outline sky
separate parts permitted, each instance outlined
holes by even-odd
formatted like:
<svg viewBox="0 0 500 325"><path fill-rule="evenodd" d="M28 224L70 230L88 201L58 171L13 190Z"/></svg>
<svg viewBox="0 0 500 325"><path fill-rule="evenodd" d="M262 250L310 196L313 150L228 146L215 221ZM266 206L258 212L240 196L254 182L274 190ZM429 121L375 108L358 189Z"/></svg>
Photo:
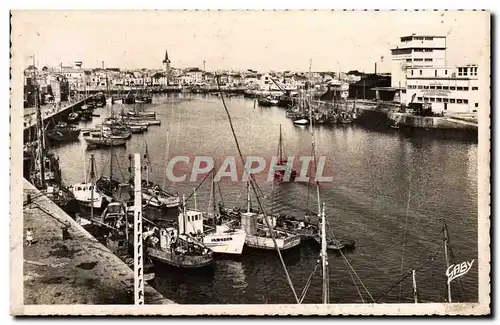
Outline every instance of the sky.
<svg viewBox="0 0 500 325"><path fill-rule="evenodd" d="M355 70L373 72L376 61L378 72L390 72L390 49L398 44L399 37L415 33L447 36L447 59L450 64L478 63L480 57L489 56L490 48L489 13L465 11L309 11L85 11L12 11L12 37L15 55L23 56L27 66L31 61L30 56L35 53L37 66L71 65L76 61L83 61L83 68L100 67L104 60L106 67L117 67L123 69L150 68L161 68L166 49L174 68L202 67L205 59L207 70L226 69L253 69L261 71L308 71L310 62L312 71L344 71Z"/></svg>

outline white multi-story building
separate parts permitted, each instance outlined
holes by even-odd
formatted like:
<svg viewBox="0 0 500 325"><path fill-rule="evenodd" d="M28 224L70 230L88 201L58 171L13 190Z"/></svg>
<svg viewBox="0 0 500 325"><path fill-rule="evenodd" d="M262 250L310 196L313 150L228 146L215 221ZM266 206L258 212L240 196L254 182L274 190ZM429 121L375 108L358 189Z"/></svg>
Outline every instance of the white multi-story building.
<svg viewBox="0 0 500 325"><path fill-rule="evenodd" d="M407 70L406 79L406 92L402 97L403 104L416 103L428 103L436 113L469 113L479 110L480 95L479 88L478 69L478 65L465 65L452 68L446 67L412 67Z"/></svg>
<svg viewBox="0 0 500 325"><path fill-rule="evenodd" d="M392 55L391 87L399 91L401 103L407 105L411 103L429 105L434 113L469 113L479 110L480 94L478 74L478 66L474 64L455 66L448 66L446 60L446 36L424 36L412 34L413 35L400 38L401 44L395 48L391 49Z"/></svg>
<svg viewBox="0 0 500 325"><path fill-rule="evenodd" d="M410 36L405 36L400 38L400 44L391 50L392 55L391 78L391 87L398 88L402 88L406 87L406 72L409 67L417 66L422 67L443 66L445 65L446 37L442 36L418 36L414 34Z"/></svg>

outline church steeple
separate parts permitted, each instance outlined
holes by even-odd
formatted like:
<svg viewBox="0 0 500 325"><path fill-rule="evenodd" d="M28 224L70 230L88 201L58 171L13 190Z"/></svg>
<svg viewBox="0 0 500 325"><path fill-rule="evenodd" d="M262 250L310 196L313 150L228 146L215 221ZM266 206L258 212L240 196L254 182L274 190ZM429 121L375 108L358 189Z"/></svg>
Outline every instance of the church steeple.
<svg viewBox="0 0 500 325"><path fill-rule="evenodd" d="M165 54L165 59L161 62L166 63L170 63L170 61L168 57L168 52L166 49Z"/></svg>

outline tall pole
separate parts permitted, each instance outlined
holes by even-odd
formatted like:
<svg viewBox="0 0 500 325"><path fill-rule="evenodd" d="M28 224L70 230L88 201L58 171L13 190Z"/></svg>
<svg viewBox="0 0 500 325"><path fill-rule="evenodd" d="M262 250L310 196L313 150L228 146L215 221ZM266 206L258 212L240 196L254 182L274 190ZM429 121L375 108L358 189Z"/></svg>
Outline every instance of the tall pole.
<svg viewBox="0 0 500 325"><path fill-rule="evenodd" d="M94 215L94 201L95 185L95 181L94 162L94 156L95 155L91 154L90 163L90 178L91 198L90 206L91 212L91 220L93 219Z"/></svg>
<svg viewBox="0 0 500 325"><path fill-rule="evenodd" d="M251 207L250 190L250 181L247 181L247 212L251 212Z"/></svg>
<svg viewBox="0 0 500 325"><path fill-rule="evenodd" d="M325 204L323 204L321 215L321 249L322 271L322 286L323 304L329 304L329 294L328 271L327 253L326 232L325 209Z"/></svg>
<svg viewBox="0 0 500 325"><path fill-rule="evenodd" d="M448 250L449 240L448 235L448 231L446 223L445 222L443 227L444 238L444 242L445 258L447 270L450 266L449 261ZM448 302L451 303L452 302L451 295L451 283L447 281L448 298Z"/></svg>
<svg viewBox="0 0 500 325"><path fill-rule="evenodd" d="M416 278L415 270L412 270L413 287L414 302L417 303L418 303L417 289Z"/></svg>
<svg viewBox="0 0 500 325"><path fill-rule="evenodd" d="M134 289L134 301L135 305L144 305L144 288L143 265L143 249L142 226L142 203L141 180L141 159L140 154L135 153L135 161L134 165L135 173L134 196ZM126 231L128 231L128 222L126 222Z"/></svg>
<svg viewBox="0 0 500 325"><path fill-rule="evenodd" d="M194 204L194 209L197 210L197 200L196 193L196 189L193 190Z"/></svg>
<svg viewBox="0 0 500 325"><path fill-rule="evenodd" d="M43 127L43 123L39 95L38 84L36 78L35 56L33 53L33 74L35 93L35 102L37 122L37 126L38 148L38 160L40 176L40 184L41 188L45 188L45 174L44 157L44 153L45 147L44 149L43 132L44 132Z"/></svg>

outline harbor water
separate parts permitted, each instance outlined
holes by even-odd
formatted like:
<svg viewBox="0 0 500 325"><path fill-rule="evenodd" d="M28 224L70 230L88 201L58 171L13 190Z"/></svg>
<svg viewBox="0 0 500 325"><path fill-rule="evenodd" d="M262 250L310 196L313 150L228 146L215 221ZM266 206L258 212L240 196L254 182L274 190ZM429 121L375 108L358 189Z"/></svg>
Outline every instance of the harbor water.
<svg viewBox="0 0 500 325"><path fill-rule="evenodd" d="M410 138L392 129L385 132L374 132L355 125L341 125L330 127L315 127L318 155L326 157L323 175L332 177L332 182L321 183L320 194L325 204L329 233L337 237L356 240L356 250L344 252L352 270L341 255L329 251L330 293L331 303L381 302L413 302L411 269L415 269L419 299L423 302L443 302L447 299L446 272L442 229L444 220L448 226L453 263L475 260L470 273L452 282L453 302L478 302L477 245L477 143L427 138ZM155 96L152 104L140 104L145 110L155 110L162 126L152 126L142 134L134 134L125 148L114 148L113 175L128 181L129 153L144 153L146 142L152 167L150 179L160 184L166 183L170 190L189 196L206 175L200 175L196 181L190 181L191 165L177 162L174 173L177 177L187 172L186 182L172 183L165 179L166 160L175 156L188 156L192 165L195 156L211 156L220 165L227 156L234 156L241 176L242 167L226 114L220 98L213 95L172 94ZM217 258L212 271L187 272L158 265L152 285L165 296L178 303L203 304L225 304L294 303L295 301L276 251L265 252L245 248L242 256L235 258ZM253 100L241 97L232 97L226 99L243 156L262 156L268 159L277 154L280 124L286 155L295 157L311 155L311 137L309 127L294 126L281 107L258 107ZM299 182L276 184L268 182L266 173L257 174L257 180L262 191L261 199L267 212L304 216L305 211L317 211L315 188ZM87 150L85 142L81 141L52 148L59 155L64 184L82 182L91 152L95 155L98 175L109 175L109 149ZM319 246L306 242L282 255L297 294L301 292L319 259ZM245 183L222 177L220 184L224 205L245 207L246 203ZM209 210L210 182L205 182L188 201L189 206ZM321 299L321 275L319 267L303 303L319 303ZM100 114L92 122L80 123L80 127L90 127L110 115L110 107L97 108L94 114ZM167 213L157 212L149 214L152 219L176 219L176 210ZM114 104L113 109L119 111L122 104ZM127 111L135 105L123 105ZM170 138L167 151L167 128Z"/></svg>

